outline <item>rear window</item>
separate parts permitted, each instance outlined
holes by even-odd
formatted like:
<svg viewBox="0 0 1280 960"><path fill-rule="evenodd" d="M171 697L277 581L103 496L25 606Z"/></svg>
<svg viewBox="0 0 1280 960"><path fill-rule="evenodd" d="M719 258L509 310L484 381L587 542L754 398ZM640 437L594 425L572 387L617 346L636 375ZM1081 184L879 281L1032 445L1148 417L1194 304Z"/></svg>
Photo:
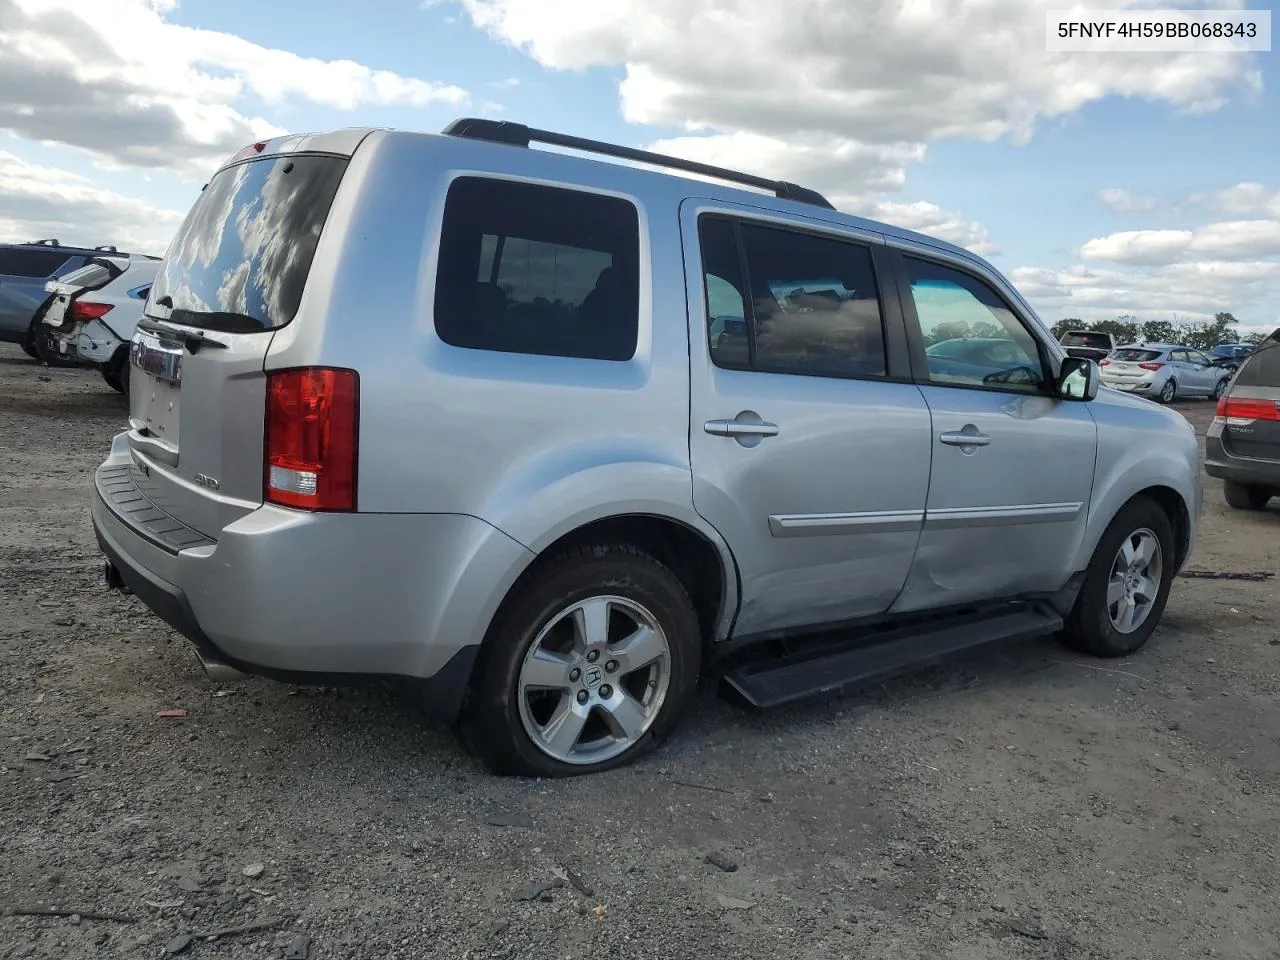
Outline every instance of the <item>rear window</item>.
<svg viewBox="0 0 1280 960"><path fill-rule="evenodd" d="M1061 345L1099 349L1110 349L1112 344L1110 337L1106 334L1082 332L1065 334L1061 341Z"/></svg>
<svg viewBox="0 0 1280 960"><path fill-rule="evenodd" d="M171 322L230 332L252 332L276 329L289 323L295 316L323 227L348 160L329 156L286 155L242 163L218 172L202 192L174 239L153 286L149 308L167 296L172 304Z"/></svg>
<svg viewBox="0 0 1280 960"><path fill-rule="evenodd" d="M637 208L626 200L587 192L478 177L460 177L451 184L445 204L436 287L435 326L441 340L458 347L501 352L620 361L633 357L637 343L639 230Z"/></svg>
<svg viewBox="0 0 1280 960"><path fill-rule="evenodd" d="M1243 364L1237 374L1234 385L1239 386L1280 388L1280 331L1278 331L1257 347L1255 351Z"/></svg>
<svg viewBox="0 0 1280 960"><path fill-rule="evenodd" d="M1158 359L1161 355L1161 351L1146 350L1138 349L1116 349L1110 355L1110 359L1125 362L1146 362Z"/></svg>
<svg viewBox="0 0 1280 960"><path fill-rule="evenodd" d="M0 250L0 275L30 278L46 278L51 276L70 258L63 252L9 248Z"/></svg>

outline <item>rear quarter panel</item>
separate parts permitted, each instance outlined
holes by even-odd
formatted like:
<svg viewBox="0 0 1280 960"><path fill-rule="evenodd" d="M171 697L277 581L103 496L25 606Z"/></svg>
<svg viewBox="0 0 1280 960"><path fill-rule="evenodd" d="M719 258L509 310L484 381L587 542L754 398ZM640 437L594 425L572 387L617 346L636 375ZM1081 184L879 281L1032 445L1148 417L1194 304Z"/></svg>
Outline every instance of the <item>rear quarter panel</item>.
<svg viewBox="0 0 1280 960"><path fill-rule="evenodd" d="M267 369L316 364L353 368L360 374L359 509L371 513L455 513L481 518L536 553L586 522L622 514L658 514L699 530L719 546L728 564L728 550L693 509L688 450L689 387L684 274L677 211L680 195L662 193L662 180L627 167L584 162L545 152L409 134L373 133L355 154L332 208L296 319L276 333L267 360ZM640 237L639 344L632 360L621 362L510 354L461 348L443 342L435 333L434 306L440 227L449 183L459 175L485 175L592 190L628 199L637 207Z"/></svg>

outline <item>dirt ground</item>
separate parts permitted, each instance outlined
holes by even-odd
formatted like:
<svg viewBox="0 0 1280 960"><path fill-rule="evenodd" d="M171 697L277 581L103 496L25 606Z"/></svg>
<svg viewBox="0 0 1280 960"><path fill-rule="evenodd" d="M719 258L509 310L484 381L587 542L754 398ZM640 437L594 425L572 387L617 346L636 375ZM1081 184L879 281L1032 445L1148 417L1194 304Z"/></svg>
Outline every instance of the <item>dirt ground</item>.
<svg viewBox="0 0 1280 960"><path fill-rule="evenodd" d="M1280 699L1276 581L1179 579L1162 626L1143 653L1121 662L1082 659L1047 641L891 683L845 701L756 717L706 696L674 739L635 768L563 783L493 779L401 699L379 690L302 689L255 679L222 689L205 678L187 644L130 597L106 592L88 517L91 474L126 415L125 401L92 372L42 369L13 348L0 347L0 909L0 958L156 957L168 947L194 957L427 958L954 958L1274 958L1280 955ZM1254 515L1229 511L1211 480L1193 570L1278 572L1280 509ZM188 943L186 937L262 921L279 925ZM1203 433L1213 406L1193 401L1179 406ZM75 917L11 915L30 906L79 912Z"/></svg>

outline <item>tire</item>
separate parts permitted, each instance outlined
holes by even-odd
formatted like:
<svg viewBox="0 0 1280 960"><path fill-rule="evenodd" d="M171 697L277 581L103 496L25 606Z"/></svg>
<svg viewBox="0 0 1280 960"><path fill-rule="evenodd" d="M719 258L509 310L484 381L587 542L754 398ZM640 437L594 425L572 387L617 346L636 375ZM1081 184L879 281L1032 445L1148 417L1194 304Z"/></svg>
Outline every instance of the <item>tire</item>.
<svg viewBox="0 0 1280 960"><path fill-rule="evenodd" d="M113 389L128 397L129 389L128 347L121 347L111 359L101 366L101 370L105 381Z"/></svg>
<svg viewBox="0 0 1280 960"><path fill-rule="evenodd" d="M1226 389L1232 375L1230 373L1218 380L1212 393L1210 399L1215 402L1220 400Z"/></svg>
<svg viewBox="0 0 1280 960"><path fill-rule="evenodd" d="M536 562L503 602L484 642L460 717L459 730L468 749L497 774L564 778L620 767L649 752L669 734L694 697L701 660L701 633L695 609L680 580L661 562L627 544L600 544L569 549ZM658 637L636 656L636 668L626 672L624 640L647 615ZM526 686L538 666L555 690L531 692ZM583 644L575 624L584 622L607 623L605 631L587 630L593 643ZM557 715L567 718L559 744L552 736ZM635 730L632 736L620 736L624 721ZM583 620L576 620L575 608L584 610ZM657 660L643 660L659 650ZM586 725L572 721L586 716Z"/></svg>
<svg viewBox="0 0 1280 960"><path fill-rule="evenodd" d="M1224 497L1228 505L1235 509L1257 511L1265 509L1274 492L1269 488L1226 480L1223 485Z"/></svg>
<svg viewBox="0 0 1280 960"><path fill-rule="evenodd" d="M27 333L23 335L19 345L24 352L32 359L39 360L39 355L35 347L35 341L31 330L29 329Z"/></svg>
<svg viewBox="0 0 1280 960"><path fill-rule="evenodd" d="M1172 523L1166 513L1152 500L1140 497L1127 504L1115 517L1103 535L1087 568L1083 585L1065 625L1062 639L1070 648L1099 657L1118 657L1132 654L1145 645L1163 614L1174 575L1176 545ZM1133 594L1127 588L1131 581L1125 571L1121 550L1128 543L1130 551L1139 542L1154 540L1159 569L1139 568L1148 589ZM1123 618L1113 614L1123 614L1126 599L1141 613L1141 620L1130 629L1123 629ZM1116 604L1108 601L1116 595L1110 591L1116 581L1125 592ZM1153 592L1146 603L1136 602Z"/></svg>
<svg viewBox="0 0 1280 960"><path fill-rule="evenodd" d="M1160 402L1166 404L1172 403L1176 399L1177 391L1177 385L1175 380L1171 378L1165 382L1161 390L1159 397Z"/></svg>

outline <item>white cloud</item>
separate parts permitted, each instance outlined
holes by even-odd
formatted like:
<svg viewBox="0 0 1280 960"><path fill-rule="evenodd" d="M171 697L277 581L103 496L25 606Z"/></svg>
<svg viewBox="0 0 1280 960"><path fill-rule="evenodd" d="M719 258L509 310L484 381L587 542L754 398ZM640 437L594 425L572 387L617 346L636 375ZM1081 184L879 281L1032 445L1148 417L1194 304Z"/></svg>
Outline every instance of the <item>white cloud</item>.
<svg viewBox="0 0 1280 960"><path fill-rule="evenodd" d="M984 257L997 254L1000 250L992 241L985 229L978 223L965 220L957 214L943 209L934 204L922 201L909 203L880 200L852 210L861 215L906 229L912 230L956 244Z"/></svg>
<svg viewBox="0 0 1280 960"><path fill-rule="evenodd" d="M1139 265L1173 264L1190 256L1201 256L1213 258L1242 259L1280 254L1280 219L1268 220L1257 219L1212 223L1190 230L1141 230L1120 232L1089 240L1079 250L1081 258L1087 261L1106 261Z"/></svg>
<svg viewBox="0 0 1280 960"><path fill-rule="evenodd" d="M1153 198L1136 194L1128 190L1120 188L1106 188L1098 191L1097 196L1099 200L1114 212L1123 213L1150 211L1156 207L1157 201Z"/></svg>
<svg viewBox="0 0 1280 960"><path fill-rule="evenodd" d="M837 183L813 184L836 193L860 195L903 178L905 165L919 160L925 143L949 137L1027 140L1040 119L1066 115L1108 95L1144 98L1192 111L1219 107L1233 90L1260 90L1261 76L1254 58L1232 54L1165 54L1098 56L1046 53L1044 45L1044 11L1060 5L1056 0L855 0L798 0L784 12L775 0L621 0L457 0L475 24L553 69L579 70L594 66L620 66L626 71L619 90L624 119L636 123L665 125L747 146L749 152L736 154L739 167L771 163L770 176L804 182L797 173L821 165L812 154L825 150L831 166L840 152L894 149L877 164L856 164ZM799 145L795 155L775 149L774 144ZM1141 0L1112 0L1115 7L1138 6ZM726 148L713 143L699 150L722 154ZM1167 5L1190 5L1190 0L1165 0Z"/></svg>
<svg viewBox="0 0 1280 960"><path fill-rule="evenodd" d="M273 105L299 98L343 111L365 104L424 105L437 102L460 103L467 96L459 87L428 82L344 60L327 61L264 47L229 34L178 25L165 19L176 4L171 0L0 0L0 126L28 139L57 142L83 148L118 166L166 168L199 177L248 142L283 131L264 118L245 114L239 104L249 95Z"/></svg>
<svg viewBox="0 0 1280 960"><path fill-rule="evenodd" d="M64 243L93 246L110 244L131 252L161 254L184 215L181 211L160 209L138 200L95 187L87 179L68 172L27 162L10 153L0 151L0 240L14 242L55 237Z"/></svg>
<svg viewBox="0 0 1280 960"><path fill-rule="evenodd" d="M1194 198L1206 203L1212 208L1231 215L1260 215L1274 217L1280 220L1280 190L1273 190L1258 182L1242 182L1206 196Z"/></svg>
<svg viewBox="0 0 1280 960"><path fill-rule="evenodd" d="M1059 270L1026 266L1010 271L1009 277L1048 323L1068 316L1090 321L1113 319L1122 314L1134 314L1141 320L1168 320L1175 314L1188 319L1206 319L1221 311L1231 312L1244 323L1268 330L1280 325L1280 262L1267 260L1241 261L1193 260L1181 261L1149 269L1098 269L1080 266Z"/></svg>

